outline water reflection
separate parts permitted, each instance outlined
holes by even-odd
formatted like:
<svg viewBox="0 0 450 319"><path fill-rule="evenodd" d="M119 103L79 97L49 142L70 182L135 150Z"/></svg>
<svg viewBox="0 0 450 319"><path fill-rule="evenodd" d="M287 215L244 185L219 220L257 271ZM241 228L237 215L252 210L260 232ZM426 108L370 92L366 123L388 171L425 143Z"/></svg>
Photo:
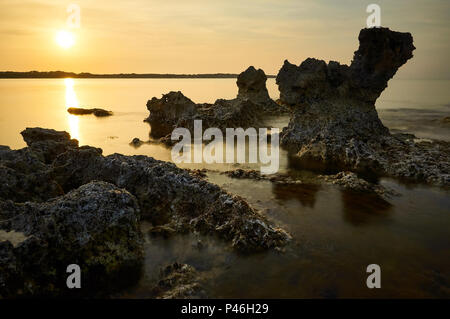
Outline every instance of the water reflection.
<svg viewBox="0 0 450 319"><path fill-rule="evenodd" d="M387 217L392 213L390 209L394 206L376 194L363 194L342 190L341 195L343 206L343 217L346 222L356 226L376 223L381 222L385 222Z"/></svg>
<svg viewBox="0 0 450 319"><path fill-rule="evenodd" d="M317 184L304 184L284 185L274 184L272 190L277 200L285 201L293 199L297 200L305 207L314 208L316 201L316 196L317 192L321 189L321 186Z"/></svg>
<svg viewBox="0 0 450 319"><path fill-rule="evenodd" d="M74 80L70 78L65 78L64 82L66 89L65 97L66 101L66 108L75 107L79 107L79 105L75 90L74 89ZM72 138L74 138L80 141L79 128L79 118L76 116L68 113L67 117L68 115L69 132Z"/></svg>

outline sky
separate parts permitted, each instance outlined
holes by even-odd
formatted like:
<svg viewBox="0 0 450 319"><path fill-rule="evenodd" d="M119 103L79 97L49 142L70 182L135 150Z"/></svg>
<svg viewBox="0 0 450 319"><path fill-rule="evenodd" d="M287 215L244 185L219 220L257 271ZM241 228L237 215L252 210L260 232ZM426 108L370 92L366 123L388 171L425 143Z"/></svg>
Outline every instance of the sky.
<svg viewBox="0 0 450 319"><path fill-rule="evenodd" d="M131 0L124 1L106 0L38 0L32 1L10 0L0 0L0 70L23 71L37 70L41 71L60 70L75 72L112 73L239 73L251 65L262 69L268 74L276 74L286 58L292 63L299 64L308 57L337 61L349 64L358 45L357 38L360 30L366 26L367 4L376 3L381 7L381 25L395 31L412 32L416 49L413 58L398 73L398 78L419 79L450 79L450 66L447 60L450 50L450 0L390 0L386 1L332 0ZM75 35L75 45L67 49L60 47L54 39L58 30L67 29L67 6L72 3L77 4L81 10L80 28L70 30Z"/></svg>

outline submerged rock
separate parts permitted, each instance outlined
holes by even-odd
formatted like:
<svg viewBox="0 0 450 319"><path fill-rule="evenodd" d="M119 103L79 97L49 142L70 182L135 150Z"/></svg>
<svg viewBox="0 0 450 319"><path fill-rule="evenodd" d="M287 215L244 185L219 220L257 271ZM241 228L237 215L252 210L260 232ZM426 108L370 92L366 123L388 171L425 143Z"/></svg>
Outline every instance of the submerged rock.
<svg viewBox="0 0 450 319"><path fill-rule="evenodd" d="M95 108L89 109L81 108L71 107L67 109L67 112L74 115L87 115L92 114L98 117L104 117L113 115L113 112L105 110L100 108Z"/></svg>
<svg viewBox="0 0 450 319"><path fill-rule="evenodd" d="M374 193L385 199L390 197L399 195L398 193L381 185L369 182L359 177L355 173L351 172L341 172L337 174L333 175L318 176L324 180L324 182L333 184L338 185L344 189L353 191L354 192L363 193L367 194Z"/></svg>
<svg viewBox="0 0 450 319"><path fill-rule="evenodd" d="M388 80L392 78L400 66L412 57L412 52L415 48L411 34L392 31L386 28L362 29L359 36L360 45L350 66L342 65L337 62L332 61L327 64L321 60L309 58L298 67L286 61L280 70L276 79L280 92L280 100L295 110L289 124L281 134L281 144L297 157L297 161L304 167L317 167L318 163L322 164L322 168L363 172L402 177L448 186L450 179L450 164L445 158L450 149L448 143L440 142L426 145L414 143L413 139L404 135L392 135L379 119L374 105L376 100L387 85Z"/></svg>
<svg viewBox="0 0 450 319"><path fill-rule="evenodd" d="M138 223L140 214L136 199L130 193L111 184L100 182L91 182L60 197L41 203L27 202L23 204L0 200L0 230L9 233L22 233L21 241L13 243L0 235L0 296L5 297L28 296L105 296L114 291L137 281L143 260L143 240ZM78 264L81 269L81 289L67 289L66 280L69 275L66 270L70 264Z"/></svg>

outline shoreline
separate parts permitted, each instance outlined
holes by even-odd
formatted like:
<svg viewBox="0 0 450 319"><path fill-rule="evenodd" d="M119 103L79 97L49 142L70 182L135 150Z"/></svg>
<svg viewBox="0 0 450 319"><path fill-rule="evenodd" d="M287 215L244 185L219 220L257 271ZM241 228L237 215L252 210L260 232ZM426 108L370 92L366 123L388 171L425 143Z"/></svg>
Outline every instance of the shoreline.
<svg viewBox="0 0 450 319"><path fill-rule="evenodd" d="M0 71L0 79L51 79L68 78L91 79L187 79L185 78L194 79L222 79L237 78L240 74L228 73L195 74L169 74L147 73L142 74L132 73L102 74L96 74L84 72L79 73L60 71L50 71L46 72L36 71L21 72L9 71ZM267 75L268 78L275 78L275 75Z"/></svg>

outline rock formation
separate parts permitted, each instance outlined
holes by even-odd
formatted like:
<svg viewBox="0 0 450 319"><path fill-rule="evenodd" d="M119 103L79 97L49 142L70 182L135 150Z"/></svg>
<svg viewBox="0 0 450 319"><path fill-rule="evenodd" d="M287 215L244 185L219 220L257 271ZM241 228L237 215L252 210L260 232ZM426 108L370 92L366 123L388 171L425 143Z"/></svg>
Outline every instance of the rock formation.
<svg viewBox="0 0 450 319"><path fill-rule="evenodd" d="M233 99L231 100L219 99L213 104L197 104L178 91L165 94L161 99L153 98L147 102L147 107L150 112L150 116L145 120L151 124L151 136L156 138L165 136L171 134L174 128L179 127L186 128L193 132L194 124L194 120L202 120L203 129L210 127L216 127L224 131L228 127L239 127L246 128L255 126L258 127L260 120L260 113L257 105L247 99Z"/></svg>
<svg viewBox="0 0 450 319"><path fill-rule="evenodd" d="M268 92L266 85L267 77L263 70L261 69L256 70L252 65L244 71L245 72L240 73L237 80L238 92L237 99L247 99L254 103L258 105L259 111L268 114L279 114L282 112L286 112L287 108L279 105L270 98Z"/></svg>
<svg viewBox="0 0 450 319"><path fill-rule="evenodd" d="M216 127L225 132L225 128L233 128L264 127L263 123L262 116L269 114L279 114L287 111L287 108L276 103L269 97L266 85L267 78L263 70L259 69L257 70L252 66L239 75L237 80L238 92L237 98L229 100L223 99L216 100L213 104L205 103L195 103L180 92L173 91L163 95L161 99L154 97L147 102L147 108L150 112L149 117L144 120L151 124L151 136L154 138L162 138L160 141L166 144L171 144L170 135L175 127L183 127L193 131L194 120L202 120L203 128Z"/></svg>
<svg viewBox="0 0 450 319"><path fill-rule="evenodd" d="M408 33L395 32L385 28L362 29L359 36L360 45L350 66L342 65L331 60L328 64L321 60L308 58L298 67L286 61L279 72L276 80L279 87L281 102L292 107L294 112L289 124L281 133L281 144L294 154L303 166L317 167L321 163L322 167L395 176L444 185L450 182L450 164L445 159L449 151L449 143L439 142L429 144L415 143L413 135L392 135L379 119L374 105L376 100L387 86L387 82L406 61L411 58L414 49L412 36Z"/></svg>
<svg viewBox="0 0 450 319"><path fill-rule="evenodd" d="M102 149L86 146L78 147L78 141L71 139L68 133L38 128L28 128L22 133L29 147L19 150L12 150L4 146L0 147L0 199L21 203L27 201L41 202L66 193L92 181L104 181L126 190L137 198L141 216L156 225L168 224L178 231L196 230L204 233L215 234L231 242L234 247L241 250L263 249L281 245L287 241L288 234L269 225L262 215L252 209L242 198L228 194L217 186L207 182L198 175L176 167L174 164L157 160L146 156L126 156L119 154L102 156Z"/></svg>
<svg viewBox="0 0 450 319"><path fill-rule="evenodd" d="M139 209L135 197L126 191L104 182L91 182L60 197L41 203L36 202L16 203L10 200L0 200L0 296L6 297L21 296L101 296L138 280L143 259L143 241L139 226ZM66 285L67 272L66 266L76 264L81 267L82 281L81 289L68 289Z"/></svg>

